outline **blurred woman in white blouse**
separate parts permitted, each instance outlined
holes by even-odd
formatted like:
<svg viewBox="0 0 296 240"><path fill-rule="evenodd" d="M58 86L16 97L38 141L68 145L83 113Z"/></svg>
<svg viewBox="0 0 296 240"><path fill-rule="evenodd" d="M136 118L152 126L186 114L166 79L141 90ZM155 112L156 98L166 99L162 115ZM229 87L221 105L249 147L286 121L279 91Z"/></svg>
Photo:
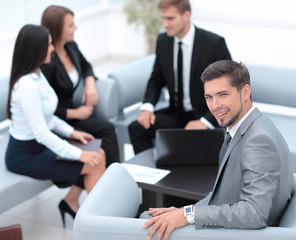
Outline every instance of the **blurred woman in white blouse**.
<svg viewBox="0 0 296 240"><path fill-rule="evenodd" d="M42 64L50 62L51 55L54 49L49 31L45 27L33 25L25 25L20 31L17 38L14 49L9 89L9 95L7 109L8 118L11 119L11 125L9 130L10 138L6 153L6 165L9 170L16 173L29 176L38 179L47 179L51 180L59 187L67 187L71 186L70 190L63 200L59 204L63 222L65 225L64 218L66 211L74 218L79 207L78 198L81 192L81 188L85 188L89 192L101 176L105 170L106 160L104 149L98 149L98 152L84 151L70 144L59 136L78 140L85 144L90 140L95 139L92 135L84 132L78 131L62 120L54 115L58 102L58 98L39 68ZM56 160L57 155L63 158L63 160Z"/></svg>

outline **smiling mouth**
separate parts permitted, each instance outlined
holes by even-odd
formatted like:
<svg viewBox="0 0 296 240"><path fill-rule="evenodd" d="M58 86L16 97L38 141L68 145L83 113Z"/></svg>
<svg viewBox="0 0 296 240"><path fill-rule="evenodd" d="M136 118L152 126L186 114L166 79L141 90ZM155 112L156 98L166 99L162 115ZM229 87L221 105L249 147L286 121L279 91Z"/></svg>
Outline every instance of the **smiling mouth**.
<svg viewBox="0 0 296 240"><path fill-rule="evenodd" d="M223 110L225 111L218 110L220 111L216 111L214 112L217 117L219 118L223 118L229 111L230 110Z"/></svg>

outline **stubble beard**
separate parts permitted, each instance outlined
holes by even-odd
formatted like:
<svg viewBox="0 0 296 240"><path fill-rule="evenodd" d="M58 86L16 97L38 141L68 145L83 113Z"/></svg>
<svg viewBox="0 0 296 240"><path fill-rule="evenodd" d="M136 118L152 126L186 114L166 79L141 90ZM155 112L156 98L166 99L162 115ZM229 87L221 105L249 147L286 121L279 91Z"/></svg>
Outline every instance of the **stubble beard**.
<svg viewBox="0 0 296 240"><path fill-rule="evenodd" d="M243 110L242 105L242 100L240 96L240 108L238 112L227 122L224 122L222 119L219 123L220 127L221 127L225 128L230 126L234 124L239 118Z"/></svg>

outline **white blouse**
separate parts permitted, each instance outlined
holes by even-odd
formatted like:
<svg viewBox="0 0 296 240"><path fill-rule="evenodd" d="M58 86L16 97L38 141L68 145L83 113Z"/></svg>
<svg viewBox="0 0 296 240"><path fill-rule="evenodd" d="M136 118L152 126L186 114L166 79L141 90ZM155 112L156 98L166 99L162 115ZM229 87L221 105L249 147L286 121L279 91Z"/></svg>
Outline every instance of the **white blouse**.
<svg viewBox="0 0 296 240"><path fill-rule="evenodd" d="M55 153L63 158L78 160L82 154L82 150L70 144L55 134L65 137L70 137L73 130L73 127L54 115L58 103L58 99L54 91L40 70L38 74L34 73L27 74L19 79L15 84L12 91L10 107L12 119L9 131L12 137L18 140L32 140L34 139L39 143L45 146Z"/></svg>
<svg viewBox="0 0 296 240"><path fill-rule="evenodd" d="M79 81L79 75L77 70L75 66L74 69L72 72L68 72L68 75L70 79L72 82L74 88L76 87Z"/></svg>

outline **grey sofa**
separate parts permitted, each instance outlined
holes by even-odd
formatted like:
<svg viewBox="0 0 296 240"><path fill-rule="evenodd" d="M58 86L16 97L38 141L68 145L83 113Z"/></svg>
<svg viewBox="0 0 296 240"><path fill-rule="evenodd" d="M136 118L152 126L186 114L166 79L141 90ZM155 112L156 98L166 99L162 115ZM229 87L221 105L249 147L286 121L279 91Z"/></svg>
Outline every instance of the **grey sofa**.
<svg viewBox="0 0 296 240"><path fill-rule="evenodd" d="M143 229L142 225L148 220L135 218L140 202L138 186L122 165L118 163L115 163L110 166L84 201L78 212L74 221L73 230L73 240L93 240L97 239L112 240L135 240L146 239L148 231ZM192 224L182 228L174 230L170 238L172 240L196 239L203 240L229 240L231 239L244 240L256 239L261 240L277 240L281 239L290 240L295 239L296 233L296 192L294 192L293 197L285 211L285 212L278 227L268 227L264 229L256 230L220 229L208 229L196 230Z"/></svg>

